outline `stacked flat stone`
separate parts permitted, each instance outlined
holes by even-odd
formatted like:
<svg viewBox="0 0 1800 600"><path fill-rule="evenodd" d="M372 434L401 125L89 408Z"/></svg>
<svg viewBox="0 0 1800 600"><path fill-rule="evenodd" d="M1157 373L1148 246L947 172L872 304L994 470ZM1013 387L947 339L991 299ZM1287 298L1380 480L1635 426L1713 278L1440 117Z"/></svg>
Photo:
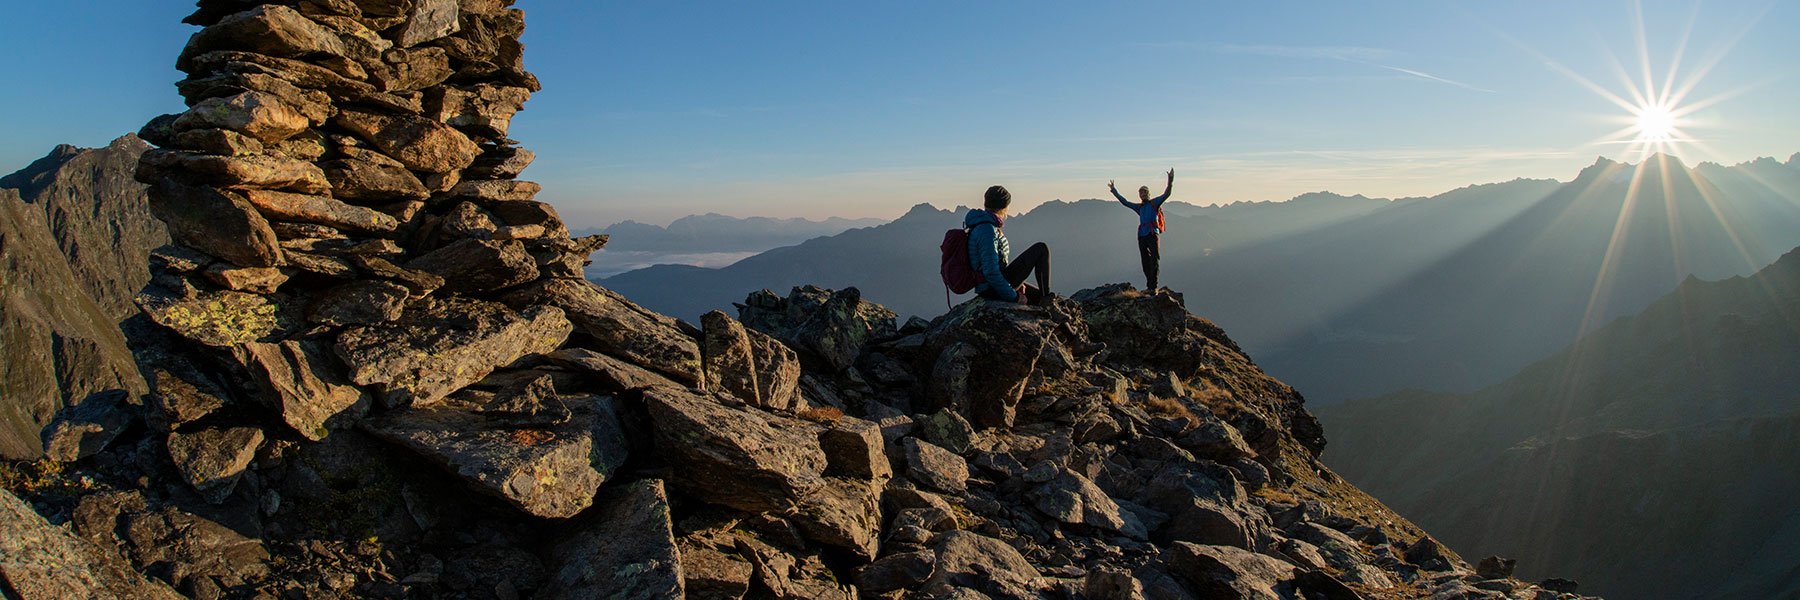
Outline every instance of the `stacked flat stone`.
<svg viewBox="0 0 1800 600"><path fill-rule="evenodd" d="M265 439L297 437L315 441L385 410L397 422L375 427L428 454L449 447L445 433L524 425L592 430L485 467L500 471L543 466L532 461L568 460L587 465L596 434L616 438L617 422L601 399L569 408L548 381L509 371L517 389L472 389L506 366L542 358L565 344L576 327L641 325L631 347L681 383L699 383L697 342L673 323L584 282L582 269L606 237L572 238L552 206L534 200L540 185L516 179L534 155L507 137L510 121L540 84L522 64L523 13L508 0L202 0L187 22L199 26L176 62L187 77L176 85L190 109L152 120L139 135L159 147L143 154L136 177L150 187L151 211L168 225L174 243L151 254L155 279L137 300L150 320L177 335L178 343L160 345L144 363L154 388L152 424L168 432L171 457L194 487L217 501L227 497ZM564 517L586 506L605 474L586 467L589 476L534 498L511 498L530 511ZM278 431L262 425L272 413L288 427ZM501 476L489 486L518 488ZM435 457L460 469L459 457ZM463 419L487 411L496 418Z"/></svg>

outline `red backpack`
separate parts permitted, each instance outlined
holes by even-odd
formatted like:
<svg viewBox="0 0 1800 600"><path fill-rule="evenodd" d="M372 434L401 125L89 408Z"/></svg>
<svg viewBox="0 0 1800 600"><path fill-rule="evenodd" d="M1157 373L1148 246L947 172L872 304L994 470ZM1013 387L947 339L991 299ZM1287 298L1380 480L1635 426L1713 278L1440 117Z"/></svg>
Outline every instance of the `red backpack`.
<svg viewBox="0 0 1800 600"><path fill-rule="evenodd" d="M960 228L947 230L940 246L941 256L940 274L946 287L946 302L949 303L949 294L953 292L957 294L967 293L975 287L979 281L973 269L968 249L969 243L969 230Z"/></svg>

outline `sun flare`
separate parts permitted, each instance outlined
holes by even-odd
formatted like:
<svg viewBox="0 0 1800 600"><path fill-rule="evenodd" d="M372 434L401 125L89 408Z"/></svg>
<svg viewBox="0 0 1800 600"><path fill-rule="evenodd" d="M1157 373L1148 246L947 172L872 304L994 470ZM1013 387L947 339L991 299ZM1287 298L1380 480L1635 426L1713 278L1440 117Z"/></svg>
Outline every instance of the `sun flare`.
<svg viewBox="0 0 1800 600"><path fill-rule="evenodd" d="M1652 104L1639 107L1635 112L1635 130L1637 140L1645 142L1670 141L1676 135L1678 123L1674 112L1667 106Z"/></svg>

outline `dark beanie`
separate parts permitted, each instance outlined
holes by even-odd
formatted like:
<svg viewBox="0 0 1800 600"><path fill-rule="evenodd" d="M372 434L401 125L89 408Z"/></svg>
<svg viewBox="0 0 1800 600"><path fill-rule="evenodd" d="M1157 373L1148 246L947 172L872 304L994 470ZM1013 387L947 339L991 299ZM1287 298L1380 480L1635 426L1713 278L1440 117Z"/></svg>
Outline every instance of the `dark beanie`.
<svg viewBox="0 0 1800 600"><path fill-rule="evenodd" d="M988 188L984 196L984 207L988 210L994 210L1003 209L1009 206L1011 198L1011 194L1002 186L996 185Z"/></svg>

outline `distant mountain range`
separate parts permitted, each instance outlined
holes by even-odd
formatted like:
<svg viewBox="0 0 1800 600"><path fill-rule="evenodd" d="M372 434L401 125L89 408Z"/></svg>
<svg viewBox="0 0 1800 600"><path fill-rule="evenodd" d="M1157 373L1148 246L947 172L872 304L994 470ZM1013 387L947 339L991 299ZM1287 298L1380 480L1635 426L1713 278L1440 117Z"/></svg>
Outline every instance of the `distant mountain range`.
<svg viewBox="0 0 1800 600"><path fill-rule="evenodd" d="M594 255L588 271L590 277L602 277L658 264L683 264L707 266L723 266L747 256L774 248L796 244L813 238L838 234L853 228L878 226L888 221L874 218L854 219L833 217L820 221L795 218L781 219L762 217L741 218L709 213L680 218L663 227L629 220L599 228L576 231L576 235L603 233L611 236L608 246Z"/></svg>
<svg viewBox="0 0 1800 600"><path fill-rule="evenodd" d="M1654 156L1635 166L1601 159L1568 182L1524 179L1462 188L1432 197L1389 200L1319 193L1284 201L1203 207L1170 202L1164 248L1163 283L1185 293L1189 307L1228 328L1261 364L1320 403L1416 388L1466 392L1494 383L1617 317L1635 313L1691 275L1712 279L1751 273L1800 242L1800 158L1689 168L1673 158ZM748 292L812 283L829 287L857 286L870 298L903 314L936 315L946 300L935 270L942 232L960 224L961 213L921 204L894 222L775 249L721 268L657 266L599 280L659 311L688 319L743 299ZM1043 240L1052 245L1055 287L1066 291L1114 281L1140 281L1131 214L1109 200L1053 201L1008 220L1007 233L1017 246Z"/></svg>
<svg viewBox="0 0 1800 600"><path fill-rule="evenodd" d="M147 388L118 323L139 311L131 300L150 278L146 257L151 249L168 242L166 228L149 214L145 187L131 178L139 157L150 146L129 134L103 148L87 149L63 145L19 172L0 178L0 356L0 456L4 459L27 459L42 455L40 432L58 410L119 389L128 392L133 402Z"/></svg>
<svg viewBox="0 0 1800 600"><path fill-rule="evenodd" d="M1331 436L1325 459L1337 472L1436 534L1465 556L1510 555L1538 570L1576 576L1585 590L1620 598L1790 598L1800 594L1800 510L1800 473L1790 465L1800 450L1800 253L1797 249L1754 275L1709 282L1690 279L1638 315L1613 322L1500 384L1466 395L1403 393L1315 409Z"/></svg>

